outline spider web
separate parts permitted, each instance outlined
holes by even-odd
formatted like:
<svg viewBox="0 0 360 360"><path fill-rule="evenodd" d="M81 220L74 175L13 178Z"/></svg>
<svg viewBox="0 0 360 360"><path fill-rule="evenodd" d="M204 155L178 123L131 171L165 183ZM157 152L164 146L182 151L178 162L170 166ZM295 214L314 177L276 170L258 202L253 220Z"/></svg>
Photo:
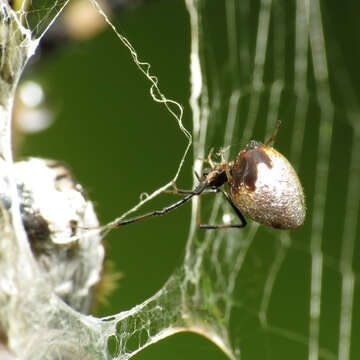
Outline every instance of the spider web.
<svg viewBox="0 0 360 360"><path fill-rule="evenodd" d="M33 40L40 39L56 19L62 10L68 2L68 0L50 1L46 0L34 1L29 0L21 1L17 9L16 7L17 2L14 7L17 12L18 17L25 27L31 31L32 37Z"/></svg>
<svg viewBox="0 0 360 360"><path fill-rule="evenodd" d="M0 300L6 310L2 315L11 323L12 346L19 351L20 356L27 359L62 358L68 354L83 358L129 358L151 344L179 331L194 331L216 343L231 359L286 359L290 356L295 359L358 359L360 351L356 344L359 330L358 310L358 264L355 258L359 228L360 131L358 101L352 80L348 74L352 68L344 60L348 54L338 44L343 40L340 35L331 36L332 11L318 1L274 1L270 0L217 2L186 0L191 28L191 104L193 115L194 170L201 174L202 161L211 147L230 147L225 155L231 160L250 139L262 140L268 137L279 118L283 122L275 145L295 166L303 183L307 200L307 218L304 228L291 232L268 229L251 222L243 231L219 231L199 232L196 227L197 199L192 202L192 218L183 264L154 296L130 310L105 318L99 319L78 314L47 292L29 252L16 208L12 209L12 222L3 224L4 240L2 249L12 256L1 262L3 275L11 268L22 274L27 263L27 277L15 276L10 280L2 280ZM135 63L151 83L151 94L155 100L164 103L181 128L188 142L175 177L124 215L128 215L169 187L179 174L192 139L182 124L182 108L162 94L148 64L139 60L135 48L106 20L130 52ZM21 23L31 31L33 40L40 38L58 15L65 2L36 2L37 9L25 5L17 12ZM230 210L219 197L202 206L204 221L215 223L232 216ZM3 155L11 162L7 129L2 140ZM16 200L16 192L11 185L11 168L5 168L9 176L9 191ZM18 291L8 291L10 282ZM6 296L10 293L14 300L9 303ZM23 59L31 55L25 51ZM30 289L27 280L32 279Z"/></svg>

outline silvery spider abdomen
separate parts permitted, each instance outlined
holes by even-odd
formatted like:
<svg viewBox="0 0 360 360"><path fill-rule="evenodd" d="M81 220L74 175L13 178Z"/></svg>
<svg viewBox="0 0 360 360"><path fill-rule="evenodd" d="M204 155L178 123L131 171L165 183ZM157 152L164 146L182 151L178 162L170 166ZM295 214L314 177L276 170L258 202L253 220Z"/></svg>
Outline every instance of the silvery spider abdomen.
<svg viewBox="0 0 360 360"><path fill-rule="evenodd" d="M235 206L240 210L242 214L262 224L276 228L283 229L295 229L301 226L304 222L306 210L303 190L297 175L292 166L285 157L271 147L252 141L238 156L235 162L229 166L231 177L229 180L229 194Z"/></svg>

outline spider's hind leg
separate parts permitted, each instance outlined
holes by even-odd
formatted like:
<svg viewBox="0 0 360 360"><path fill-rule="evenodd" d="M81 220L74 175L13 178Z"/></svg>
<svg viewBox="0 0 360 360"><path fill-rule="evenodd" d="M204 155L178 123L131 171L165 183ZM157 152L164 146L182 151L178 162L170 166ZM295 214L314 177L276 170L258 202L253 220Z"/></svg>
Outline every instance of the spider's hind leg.
<svg viewBox="0 0 360 360"><path fill-rule="evenodd" d="M226 224L216 225L200 224L200 217L198 217L198 224L199 228L204 229L219 229L238 228L242 228L246 226L247 224L246 220L240 211L235 205L227 193L222 190L218 189L217 188L217 192L221 192L229 203L239 218L241 222L240 224L232 224L224 225Z"/></svg>

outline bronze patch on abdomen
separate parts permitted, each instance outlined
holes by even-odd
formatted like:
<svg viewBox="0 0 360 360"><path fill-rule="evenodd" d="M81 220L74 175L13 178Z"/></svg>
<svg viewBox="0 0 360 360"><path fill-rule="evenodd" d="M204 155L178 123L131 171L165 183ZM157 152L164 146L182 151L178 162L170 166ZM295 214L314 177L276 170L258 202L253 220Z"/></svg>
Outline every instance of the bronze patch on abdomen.
<svg viewBox="0 0 360 360"><path fill-rule="evenodd" d="M256 183L258 176L258 170L257 168L259 163L267 164L268 168L272 168L272 162L270 158L264 149L265 145L252 141L245 150L240 153L234 165L230 170L232 176L234 180L234 186L232 187L232 191L236 192L236 188L245 185L248 191L255 191L256 187Z"/></svg>

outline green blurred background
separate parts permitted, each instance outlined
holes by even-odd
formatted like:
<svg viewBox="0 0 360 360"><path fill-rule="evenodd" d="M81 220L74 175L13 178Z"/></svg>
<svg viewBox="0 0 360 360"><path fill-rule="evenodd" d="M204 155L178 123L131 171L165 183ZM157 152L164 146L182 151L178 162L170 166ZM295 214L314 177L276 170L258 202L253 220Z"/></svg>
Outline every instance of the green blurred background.
<svg viewBox="0 0 360 360"><path fill-rule="evenodd" d="M186 145L186 138L179 130L176 122L161 104L155 103L149 95L149 83L134 65L129 53L108 27L89 40L71 41L42 57L28 67L25 77L38 80L46 90L47 104L55 113L56 121L47 131L26 137L17 153L17 157L36 156L61 160L69 164L78 180L87 191L94 203L100 222L106 224L136 204L142 192L150 193L170 180L175 173ZM113 231L105 239L108 256L123 275L118 287L109 300L109 304L98 306L96 315L102 316L120 312L141 303L156 292L182 262L190 219L190 204L164 217L155 218ZM149 62L153 73L159 78L161 91L168 97L176 100L184 106L184 126L192 130L191 112L188 105L189 89L189 59L190 41L189 18L182 0L161 0L141 5L113 20L120 32L129 38L140 58ZM329 49L335 53L340 50L353 79L359 79L359 27L357 20L359 5L354 1L343 4L333 1L322 1L327 35L340 47ZM328 209L333 227L327 228L325 235L329 240L325 253L337 254L340 248L336 241L341 231L336 223L336 218L343 210L341 202L346 193L339 190L346 186L348 161L351 142L351 129L341 116L341 107L346 106L339 101L332 156L331 176L334 180L329 184L334 196L329 199ZM136 359L188 358L225 359L225 355L207 340L192 334L180 334L154 345L137 355ZM317 133L317 124L315 120L307 125L305 145L307 150L301 166L305 189L312 186L309 175L314 169L307 166L307 156L310 164L314 159L313 151ZM178 183L182 188L191 188L192 154L190 154ZM173 195L162 195L144 207L141 211L160 208L174 200ZM282 152L286 155L287 144L285 140L292 129L285 124L282 128L279 143L283 140ZM334 304L338 303L337 293L339 284L339 279L326 289L334 289ZM308 304L309 293L296 294L296 301ZM354 335L360 335L359 321L354 322ZM333 84L334 96L343 89L337 84ZM213 19L208 20L216 22L218 15L214 4ZM309 265L301 260L299 265L309 270ZM307 237L308 227L300 237ZM309 274L305 274L305 280L309 285ZM339 277L336 266L334 277ZM289 299L288 306L293 307Z"/></svg>

